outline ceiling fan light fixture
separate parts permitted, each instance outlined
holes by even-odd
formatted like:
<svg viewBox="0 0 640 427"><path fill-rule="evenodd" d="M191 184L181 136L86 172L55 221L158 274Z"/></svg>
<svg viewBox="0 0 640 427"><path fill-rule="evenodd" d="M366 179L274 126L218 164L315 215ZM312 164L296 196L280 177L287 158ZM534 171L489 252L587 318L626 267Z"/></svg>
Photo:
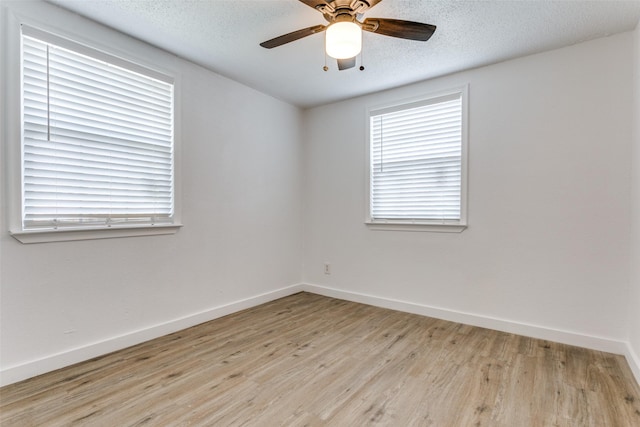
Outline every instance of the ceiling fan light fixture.
<svg viewBox="0 0 640 427"><path fill-rule="evenodd" d="M353 22L338 22L330 25L326 30L326 53L331 57L337 59L346 59L354 57L360 53L362 46L362 30L360 26Z"/></svg>

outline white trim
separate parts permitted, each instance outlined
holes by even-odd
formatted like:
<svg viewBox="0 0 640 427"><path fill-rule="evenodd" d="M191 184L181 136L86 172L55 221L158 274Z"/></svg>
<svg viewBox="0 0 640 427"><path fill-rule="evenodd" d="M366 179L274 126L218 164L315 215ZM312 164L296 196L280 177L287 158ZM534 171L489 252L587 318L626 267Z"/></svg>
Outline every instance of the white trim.
<svg viewBox="0 0 640 427"><path fill-rule="evenodd" d="M420 304L309 284L296 284L276 290L208 309L150 327L142 329L77 348L6 368L0 371L0 387L58 369L153 339L230 314L300 292L307 292L354 302L466 324L590 349L624 355L636 379L640 385L640 358L627 342L516 322Z"/></svg>
<svg viewBox="0 0 640 427"><path fill-rule="evenodd" d="M443 308L431 306L359 293L346 291L317 285L303 284L301 290L317 294L370 305L461 323L545 340L623 355L625 354L628 346L626 342L613 340L608 338L582 334L558 329L553 329L535 325L522 323Z"/></svg>
<svg viewBox="0 0 640 427"><path fill-rule="evenodd" d="M174 234L182 227L181 196L181 75L173 66L168 66L162 61L137 56L116 47L105 45L99 37L87 37L72 29L56 27L30 11L5 8L6 13L5 20L6 26L1 33L5 41L2 47L5 55L4 96L3 100L5 136L3 143L5 151L2 166L0 170L6 183L4 196L8 202L6 210L7 220L5 224L9 229L11 235L22 243L41 243L63 241ZM74 229L44 230L23 230L21 206L22 193L21 150L22 139L21 130L21 36L23 28L29 34L45 35L50 39L59 41L65 45L71 44L85 53L90 52L103 58L109 58L119 65L126 64L129 69L140 71L160 80L173 82L173 114L174 118L173 145L174 210L171 224L115 226L108 228L78 230Z"/></svg>
<svg viewBox="0 0 640 427"><path fill-rule="evenodd" d="M91 42L75 42L76 36L60 36L58 30L52 31L41 29L29 23L21 23L21 31L22 35L28 36L72 51L119 67L169 84L174 84L174 77L169 73L158 71L157 67L150 67L144 66L137 60L125 59L122 57L109 53L109 49L93 47Z"/></svg>
<svg viewBox="0 0 640 427"><path fill-rule="evenodd" d="M439 91L429 93L416 97L408 98L371 106L366 109L366 139L365 143L366 173L365 185L366 203L365 224L373 230L411 231L450 232L461 232L468 227L468 211L469 127L469 82L462 85ZM461 169L460 220L443 223L428 220L422 221L384 220L371 218L371 182L372 178L371 157L371 132L370 119L372 115L408 108L413 104L419 104L432 99L442 98L460 94L462 101L461 148L462 152Z"/></svg>
<svg viewBox="0 0 640 427"><path fill-rule="evenodd" d="M80 347L16 365L7 367L0 371L0 387L84 361L172 333L249 308L303 291L300 285L294 285L244 299L239 300L178 318L146 328L137 330Z"/></svg>
<svg viewBox="0 0 640 427"><path fill-rule="evenodd" d="M386 222L386 221L377 220L375 221L366 222L367 227L373 230L405 231L442 232L460 233L466 229L467 225L451 224L441 224L421 222L407 223Z"/></svg>
<svg viewBox="0 0 640 427"><path fill-rule="evenodd" d="M626 347L625 350L624 355L631 370L638 384L640 385L640 356L634 350L630 343L626 343Z"/></svg>
<svg viewBox="0 0 640 427"><path fill-rule="evenodd" d="M183 226L180 224L160 224L158 225L126 226L93 229L89 228L83 229L72 229L40 231L41 230L23 231L10 231L11 236L24 244L70 241L89 240L140 236L161 235L174 234Z"/></svg>
<svg viewBox="0 0 640 427"><path fill-rule="evenodd" d="M21 142L22 138L21 131L21 63L20 40L21 36L20 29L21 17L17 16L13 11L7 8L6 27L3 34L5 41L3 48L7 49L5 55L5 99L3 100L5 109L5 138L4 143L5 155L1 166L4 170L5 188L5 197L7 201L7 219L4 223L12 229L21 229Z"/></svg>

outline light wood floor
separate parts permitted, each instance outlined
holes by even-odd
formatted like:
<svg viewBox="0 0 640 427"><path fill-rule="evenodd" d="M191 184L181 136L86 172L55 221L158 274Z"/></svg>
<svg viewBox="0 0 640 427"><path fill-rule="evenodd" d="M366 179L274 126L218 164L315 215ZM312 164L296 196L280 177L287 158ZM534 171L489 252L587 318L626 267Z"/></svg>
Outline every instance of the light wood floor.
<svg viewBox="0 0 640 427"><path fill-rule="evenodd" d="M623 427L640 426L640 390L622 356L583 349L314 295L300 293L83 363L0 389L0 424L4 426L319 426L509 426L566 426Z"/></svg>

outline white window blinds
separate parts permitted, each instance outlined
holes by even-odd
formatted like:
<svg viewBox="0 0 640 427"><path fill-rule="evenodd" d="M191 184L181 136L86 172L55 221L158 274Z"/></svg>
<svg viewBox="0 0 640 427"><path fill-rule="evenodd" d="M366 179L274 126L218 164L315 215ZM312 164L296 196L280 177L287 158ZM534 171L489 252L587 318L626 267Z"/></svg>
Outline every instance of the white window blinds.
<svg viewBox="0 0 640 427"><path fill-rule="evenodd" d="M454 94L376 111L370 113L370 217L372 221L380 220L401 221L426 221L455 222L461 220L462 159L462 93Z"/></svg>
<svg viewBox="0 0 640 427"><path fill-rule="evenodd" d="M87 56L28 35L22 35L23 142L22 148L23 194L23 229L54 229L62 227L108 227L112 225L159 224L172 222L174 205L173 106L173 84L111 63L106 55Z"/></svg>

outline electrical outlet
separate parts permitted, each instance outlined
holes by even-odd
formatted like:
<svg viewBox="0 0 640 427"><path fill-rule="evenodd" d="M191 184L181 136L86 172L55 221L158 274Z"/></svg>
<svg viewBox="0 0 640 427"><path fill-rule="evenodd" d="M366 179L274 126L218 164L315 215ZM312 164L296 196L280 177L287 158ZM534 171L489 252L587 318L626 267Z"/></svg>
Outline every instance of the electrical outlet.
<svg viewBox="0 0 640 427"><path fill-rule="evenodd" d="M330 265L329 263L325 263L324 266L324 273L325 275L329 275L331 274Z"/></svg>

